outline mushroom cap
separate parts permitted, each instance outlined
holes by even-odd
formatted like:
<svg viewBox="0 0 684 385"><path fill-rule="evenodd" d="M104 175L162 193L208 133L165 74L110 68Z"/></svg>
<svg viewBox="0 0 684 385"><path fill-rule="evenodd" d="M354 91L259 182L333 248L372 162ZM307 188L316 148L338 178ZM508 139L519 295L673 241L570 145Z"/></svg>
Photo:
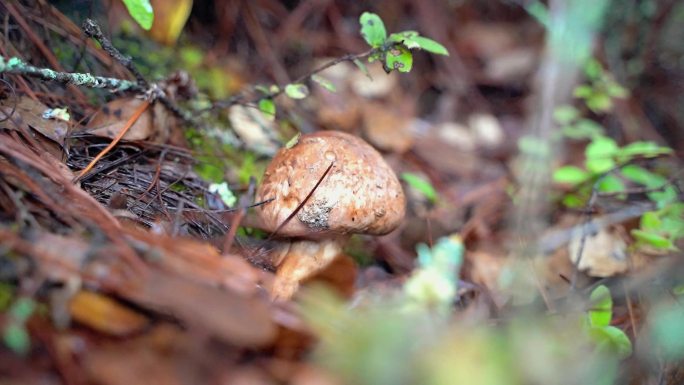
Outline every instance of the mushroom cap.
<svg viewBox="0 0 684 385"><path fill-rule="evenodd" d="M340 131L321 131L315 133L302 135L293 147L280 149L264 172L263 180L256 193L257 202L273 199L255 209L265 230L272 232L287 219L307 197L332 163L332 168L295 216L279 230L277 236L317 238L338 234L361 233L376 235L388 234L399 225L405 213L405 197L401 186L395 174L376 150L363 140L355 136Z"/></svg>

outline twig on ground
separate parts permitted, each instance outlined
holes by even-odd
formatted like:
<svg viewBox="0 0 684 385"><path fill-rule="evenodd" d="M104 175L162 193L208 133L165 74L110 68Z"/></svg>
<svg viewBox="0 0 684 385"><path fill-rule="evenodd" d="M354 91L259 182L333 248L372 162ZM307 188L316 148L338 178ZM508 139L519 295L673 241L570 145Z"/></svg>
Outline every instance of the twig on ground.
<svg viewBox="0 0 684 385"><path fill-rule="evenodd" d="M56 81L68 85L70 84L95 88L109 89L116 92L125 91L142 91L138 84L130 81L113 78L96 76L85 73L74 73L60 72L45 68L38 68L27 63L16 57L7 58L0 56L0 74L4 73L21 75L34 77L48 81Z"/></svg>
<svg viewBox="0 0 684 385"><path fill-rule="evenodd" d="M145 101L133 114L128 120L124 126L121 130L108 146L99 153L78 175L73 181L74 183L81 179L85 174L93 168L95 164L115 146L135 123L140 116L146 111L150 104L150 101Z"/></svg>

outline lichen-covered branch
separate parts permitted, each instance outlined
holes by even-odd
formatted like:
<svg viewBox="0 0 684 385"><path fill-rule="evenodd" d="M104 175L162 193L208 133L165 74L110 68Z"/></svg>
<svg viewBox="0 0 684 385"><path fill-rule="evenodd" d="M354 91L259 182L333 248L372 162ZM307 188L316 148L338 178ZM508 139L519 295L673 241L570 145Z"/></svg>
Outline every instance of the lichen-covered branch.
<svg viewBox="0 0 684 385"><path fill-rule="evenodd" d="M123 55L110 41L109 39L105 37L97 23L90 19L86 19L82 27L87 36L95 39L109 55L126 67L135 77L139 85L144 88L149 88L149 84L147 81L137 69L134 65L131 57Z"/></svg>
<svg viewBox="0 0 684 385"><path fill-rule="evenodd" d="M15 74L34 77L48 81L56 81L65 84L73 84L79 86L108 89L116 92L123 91L144 91L136 82L114 78L96 76L86 73L72 73L60 72L45 68L38 68L27 63L16 57L6 58L0 55L0 74Z"/></svg>

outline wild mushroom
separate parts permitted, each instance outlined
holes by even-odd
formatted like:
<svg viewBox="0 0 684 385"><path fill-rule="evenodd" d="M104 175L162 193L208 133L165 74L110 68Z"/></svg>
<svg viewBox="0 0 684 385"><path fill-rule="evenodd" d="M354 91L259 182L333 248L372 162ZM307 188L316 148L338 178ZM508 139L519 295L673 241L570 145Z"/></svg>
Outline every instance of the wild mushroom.
<svg viewBox="0 0 684 385"><path fill-rule="evenodd" d="M277 270L271 294L274 299L290 299L296 291L300 281L324 269L341 253L344 242L353 233L381 235L391 232L398 226L405 213L405 197L397 177L378 152L362 139L346 133L334 131L322 131L301 136L295 145L279 151L268 166L256 194L257 201L273 200L258 207L256 211L263 228L279 237L287 237L290 241L279 249L272 260Z"/></svg>

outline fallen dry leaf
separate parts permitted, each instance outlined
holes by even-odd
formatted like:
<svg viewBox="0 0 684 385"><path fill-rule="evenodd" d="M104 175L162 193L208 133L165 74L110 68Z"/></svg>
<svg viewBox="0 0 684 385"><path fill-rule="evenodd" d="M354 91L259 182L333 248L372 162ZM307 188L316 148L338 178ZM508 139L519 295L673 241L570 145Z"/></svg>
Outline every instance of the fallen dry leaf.
<svg viewBox="0 0 684 385"><path fill-rule="evenodd" d="M78 322L105 334L116 336L126 336L140 331L148 325L148 321L146 317L119 303L111 298L95 292L83 291L78 291L71 299L69 306L69 310L72 318Z"/></svg>
<svg viewBox="0 0 684 385"><path fill-rule="evenodd" d="M145 101L141 99L131 98L122 98L113 100L105 105L93 115L88 123L87 127L84 131L94 135L106 137L112 139L118 135L125 126L126 122ZM172 119L165 107L160 103L154 103L141 115L126 133L123 138L125 140L147 140L156 143L164 143L169 138L172 127Z"/></svg>
<svg viewBox="0 0 684 385"><path fill-rule="evenodd" d="M216 338L234 345L245 347L258 347L267 345L275 338L276 328L270 318L269 303L266 298L243 296L233 292L191 281L162 271L150 270L146 277L118 290L120 295L150 309L173 316L183 321L188 327L203 331Z"/></svg>
<svg viewBox="0 0 684 385"><path fill-rule="evenodd" d="M68 133L69 123L60 119L44 118L43 115L50 107L23 95L17 99L8 98L0 100L0 128L17 129L17 125L25 125L39 132L46 137L63 146L65 138ZM14 111L10 119L4 118Z"/></svg>

